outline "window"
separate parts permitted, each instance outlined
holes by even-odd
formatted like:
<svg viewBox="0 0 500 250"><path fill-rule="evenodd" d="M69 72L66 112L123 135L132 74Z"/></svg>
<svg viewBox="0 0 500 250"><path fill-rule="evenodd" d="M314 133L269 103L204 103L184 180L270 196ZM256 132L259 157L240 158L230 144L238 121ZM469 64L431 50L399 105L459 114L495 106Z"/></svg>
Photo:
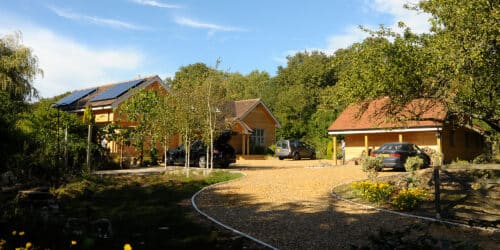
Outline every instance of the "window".
<svg viewBox="0 0 500 250"><path fill-rule="evenodd" d="M253 132L251 136L250 141L253 147L254 146L264 146L264 129L253 129Z"/></svg>

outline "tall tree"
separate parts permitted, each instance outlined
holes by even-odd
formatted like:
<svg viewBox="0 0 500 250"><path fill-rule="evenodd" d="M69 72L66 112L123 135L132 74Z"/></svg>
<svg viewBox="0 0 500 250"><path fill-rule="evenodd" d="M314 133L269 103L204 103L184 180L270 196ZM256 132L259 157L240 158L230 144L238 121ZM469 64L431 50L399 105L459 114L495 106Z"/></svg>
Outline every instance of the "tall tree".
<svg viewBox="0 0 500 250"><path fill-rule="evenodd" d="M43 74L42 70L38 68L38 59L32 53L31 49L22 45L21 43L22 37L20 32L0 38L0 90L5 91L10 94L12 99L29 99L37 95L37 91L33 86L32 81L39 75Z"/></svg>
<svg viewBox="0 0 500 250"><path fill-rule="evenodd" d="M331 58L324 54L319 52L300 52L295 55L288 57L288 62L286 67L279 67L277 75L272 80L274 98L269 100L269 105L283 126L279 133L279 137L294 138L303 138L307 133L307 124L311 116L315 113L319 100L319 96L323 88L336 84L336 71L331 62Z"/></svg>
<svg viewBox="0 0 500 250"><path fill-rule="evenodd" d="M20 118L20 114L28 108L26 101L35 96L37 92L33 85L33 81L37 76L42 74L41 70L38 66L38 61L30 49L21 44L21 33L15 33L10 35L0 37L0 157L3 161L0 164L0 173L10 169L16 168L22 157L17 156L23 152L22 143L23 134L15 125Z"/></svg>
<svg viewBox="0 0 500 250"><path fill-rule="evenodd" d="M428 44L428 48L433 55L432 66L429 70L429 75L428 83L442 86L447 90L443 92L442 99L446 101L451 112L457 113L459 117L471 117L483 121L498 133L500 129L500 100L499 96L500 88L500 42L500 2L496 0L472 0L468 1L454 0L424 0L419 3L417 9L430 13L433 33L432 42Z"/></svg>
<svg viewBox="0 0 500 250"><path fill-rule="evenodd" d="M154 90L142 89L132 95L119 109L119 114L124 116L129 121L135 123L131 133L132 139L132 143L140 153L138 159L141 164L144 164L144 157L145 143L149 143L150 149L153 150L156 144L157 136L155 132L155 127L158 126L158 113L162 98L158 92Z"/></svg>

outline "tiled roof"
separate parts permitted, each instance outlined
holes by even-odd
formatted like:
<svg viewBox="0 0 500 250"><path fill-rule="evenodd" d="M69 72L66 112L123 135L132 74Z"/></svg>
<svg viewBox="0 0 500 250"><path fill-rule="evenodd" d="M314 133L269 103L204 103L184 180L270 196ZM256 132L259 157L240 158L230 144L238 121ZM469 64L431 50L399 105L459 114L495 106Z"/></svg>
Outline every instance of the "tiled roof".
<svg viewBox="0 0 500 250"><path fill-rule="evenodd" d="M441 127L447 115L447 110L445 106L437 100L431 99L416 99L407 104L404 108L392 115L388 109L391 108L389 98L385 97L368 102L360 103L349 105L332 124L328 128L328 132L336 132L358 130L368 130L385 129L406 128L435 127Z"/></svg>
<svg viewBox="0 0 500 250"><path fill-rule="evenodd" d="M259 102L260 102L260 99L247 99L249 100L245 100L235 101L230 104L230 108L231 114L234 118L242 119L250 110L252 108Z"/></svg>
<svg viewBox="0 0 500 250"><path fill-rule="evenodd" d="M260 104L262 104L265 109L269 112L269 114L275 122L277 127L281 127L281 125L277 119L276 119L272 113L260 98L256 98L258 99L251 99L235 101L228 103L226 107L228 112L230 115L229 119L235 120L239 120L240 122L256 107Z"/></svg>

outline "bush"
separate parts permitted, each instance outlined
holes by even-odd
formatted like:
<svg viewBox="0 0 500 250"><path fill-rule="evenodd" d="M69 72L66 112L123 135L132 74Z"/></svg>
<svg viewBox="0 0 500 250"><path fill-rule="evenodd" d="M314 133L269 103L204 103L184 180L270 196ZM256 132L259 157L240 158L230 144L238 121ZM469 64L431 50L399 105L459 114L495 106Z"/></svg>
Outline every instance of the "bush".
<svg viewBox="0 0 500 250"><path fill-rule="evenodd" d="M484 164L492 162L492 158L491 155L487 154L484 154L484 153L476 157L473 161L474 164Z"/></svg>
<svg viewBox="0 0 500 250"><path fill-rule="evenodd" d="M394 186L389 183L383 182L375 182L365 181L363 182L357 182L352 184L351 187L353 190L355 195L359 196L363 199L372 202L378 203L389 200L390 197L394 190Z"/></svg>
<svg viewBox="0 0 500 250"><path fill-rule="evenodd" d="M422 168L424 164L424 163L423 159L417 156L413 156L415 157L408 157L406 161L404 166L407 172L413 172Z"/></svg>
<svg viewBox="0 0 500 250"><path fill-rule="evenodd" d="M383 157L379 156L375 157L369 157L365 158L362 164L362 167L363 171L367 173L368 177L368 178L372 179L372 180L376 178L379 170L380 172L383 168L382 161L383 163Z"/></svg>
<svg viewBox="0 0 500 250"><path fill-rule="evenodd" d="M404 189L399 192L393 199L391 203L392 205L401 210L410 210L415 208L422 201L426 198L428 194L425 190L418 188L411 188L407 189Z"/></svg>

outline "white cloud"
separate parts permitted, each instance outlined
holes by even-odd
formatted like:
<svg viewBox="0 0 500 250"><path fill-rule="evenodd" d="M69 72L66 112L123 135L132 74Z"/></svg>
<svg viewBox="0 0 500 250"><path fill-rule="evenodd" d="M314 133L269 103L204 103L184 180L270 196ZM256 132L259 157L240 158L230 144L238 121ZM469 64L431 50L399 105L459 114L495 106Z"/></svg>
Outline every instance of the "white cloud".
<svg viewBox="0 0 500 250"><path fill-rule="evenodd" d="M85 45L71 39L55 33L45 28L24 23L18 20L14 21L10 18L0 18L0 34L8 34L18 30L22 31L23 37L22 44L32 49L34 54L39 60L39 66L44 72L44 77L39 77L34 82L34 86L39 90L41 97L51 97L69 91L98 85L118 80L123 80L135 77L145 60L145 56L135 50L123 48L116 48L110 49L93 47Z"/></svg>
<svg viewBox="0 0 500 250"><path fill-rule="evenodd" d="M110 19L92 16L83 15L79 14L66 10L54 7L50 7L49 9L59 16L68 19L85 22L108 27L121 29L140 30L146 30L149 28L138 25L131 23L113 19Z"/></svg>
<svg viewBox="0 0 500 250"><path fill-rule="evenodd" d="M368 0L363 8L366 8L366 11L375 11L384 14L388 14L392 16L391 22L384 25L396 32L402 32L402 29L398 27L398 22L403 21L413 32L420 33L429 32L430 24L428 21L431 16L429 14L403 8L405 4L412 6L419 2L416 0ZM363 41L363 40L370 35L363 31L357 26L352 26L348 27L341 33L332 35L327 38L327 43L326 48L307 48L306 51L320 51L326 54L331 55L337 50L341 48L346 48L355 43ZM367 28L373 30L379 29L373 25L378 25L379 24L360 24ZM286 59L281 58L275 58L275 61L286 62ZM287 55L292 55L296 53L296 49L295 51L286 51Z"/></svg>
<svg viewBox="0 0 500 250"><path fill-rule="evenodd" d="M420 12L413 10L409 10L403 7L406 4L412 6L418 3L418 0L375 0L369 4L369 8L381 13L389 14L393 16L392 22L393 23L387 26L396 31L402 30L398 26L398 21L403 21L414 32L418 33L422 33L429 32L430 24L428 20L431 18L431 14Z"/></svg>
<svg viewBox="0 0 500 250"><path fill-rule="evenodd" d="M328 41L327 48L322 50L325 53L331 55L337 50L342 48L346 48L351 45L357 42L361 41L368 36L368 34L360 29L358 26L352 26L348 28L341 34L329 36Z"/></svg>
<svg viewBox="0 0 500 250"><path fill-rule="evenodd" d="M225 26L220 25L211 23L197 21L189 18L181 17L175 18L175 22L180 25L195 28L206 29L212 32L217 31L229 31L227 32L234 31L244 31L244 29L238 28L237 27Z"/></svg>
<svg viewBox="0 0 500 250"><path fill-rule="evenodd" d="M184 8L180 5L170 4L157 1L153 0L131 0L134 2L142 5L146 5L155 7L164 8L173 9Z"/></svg>

